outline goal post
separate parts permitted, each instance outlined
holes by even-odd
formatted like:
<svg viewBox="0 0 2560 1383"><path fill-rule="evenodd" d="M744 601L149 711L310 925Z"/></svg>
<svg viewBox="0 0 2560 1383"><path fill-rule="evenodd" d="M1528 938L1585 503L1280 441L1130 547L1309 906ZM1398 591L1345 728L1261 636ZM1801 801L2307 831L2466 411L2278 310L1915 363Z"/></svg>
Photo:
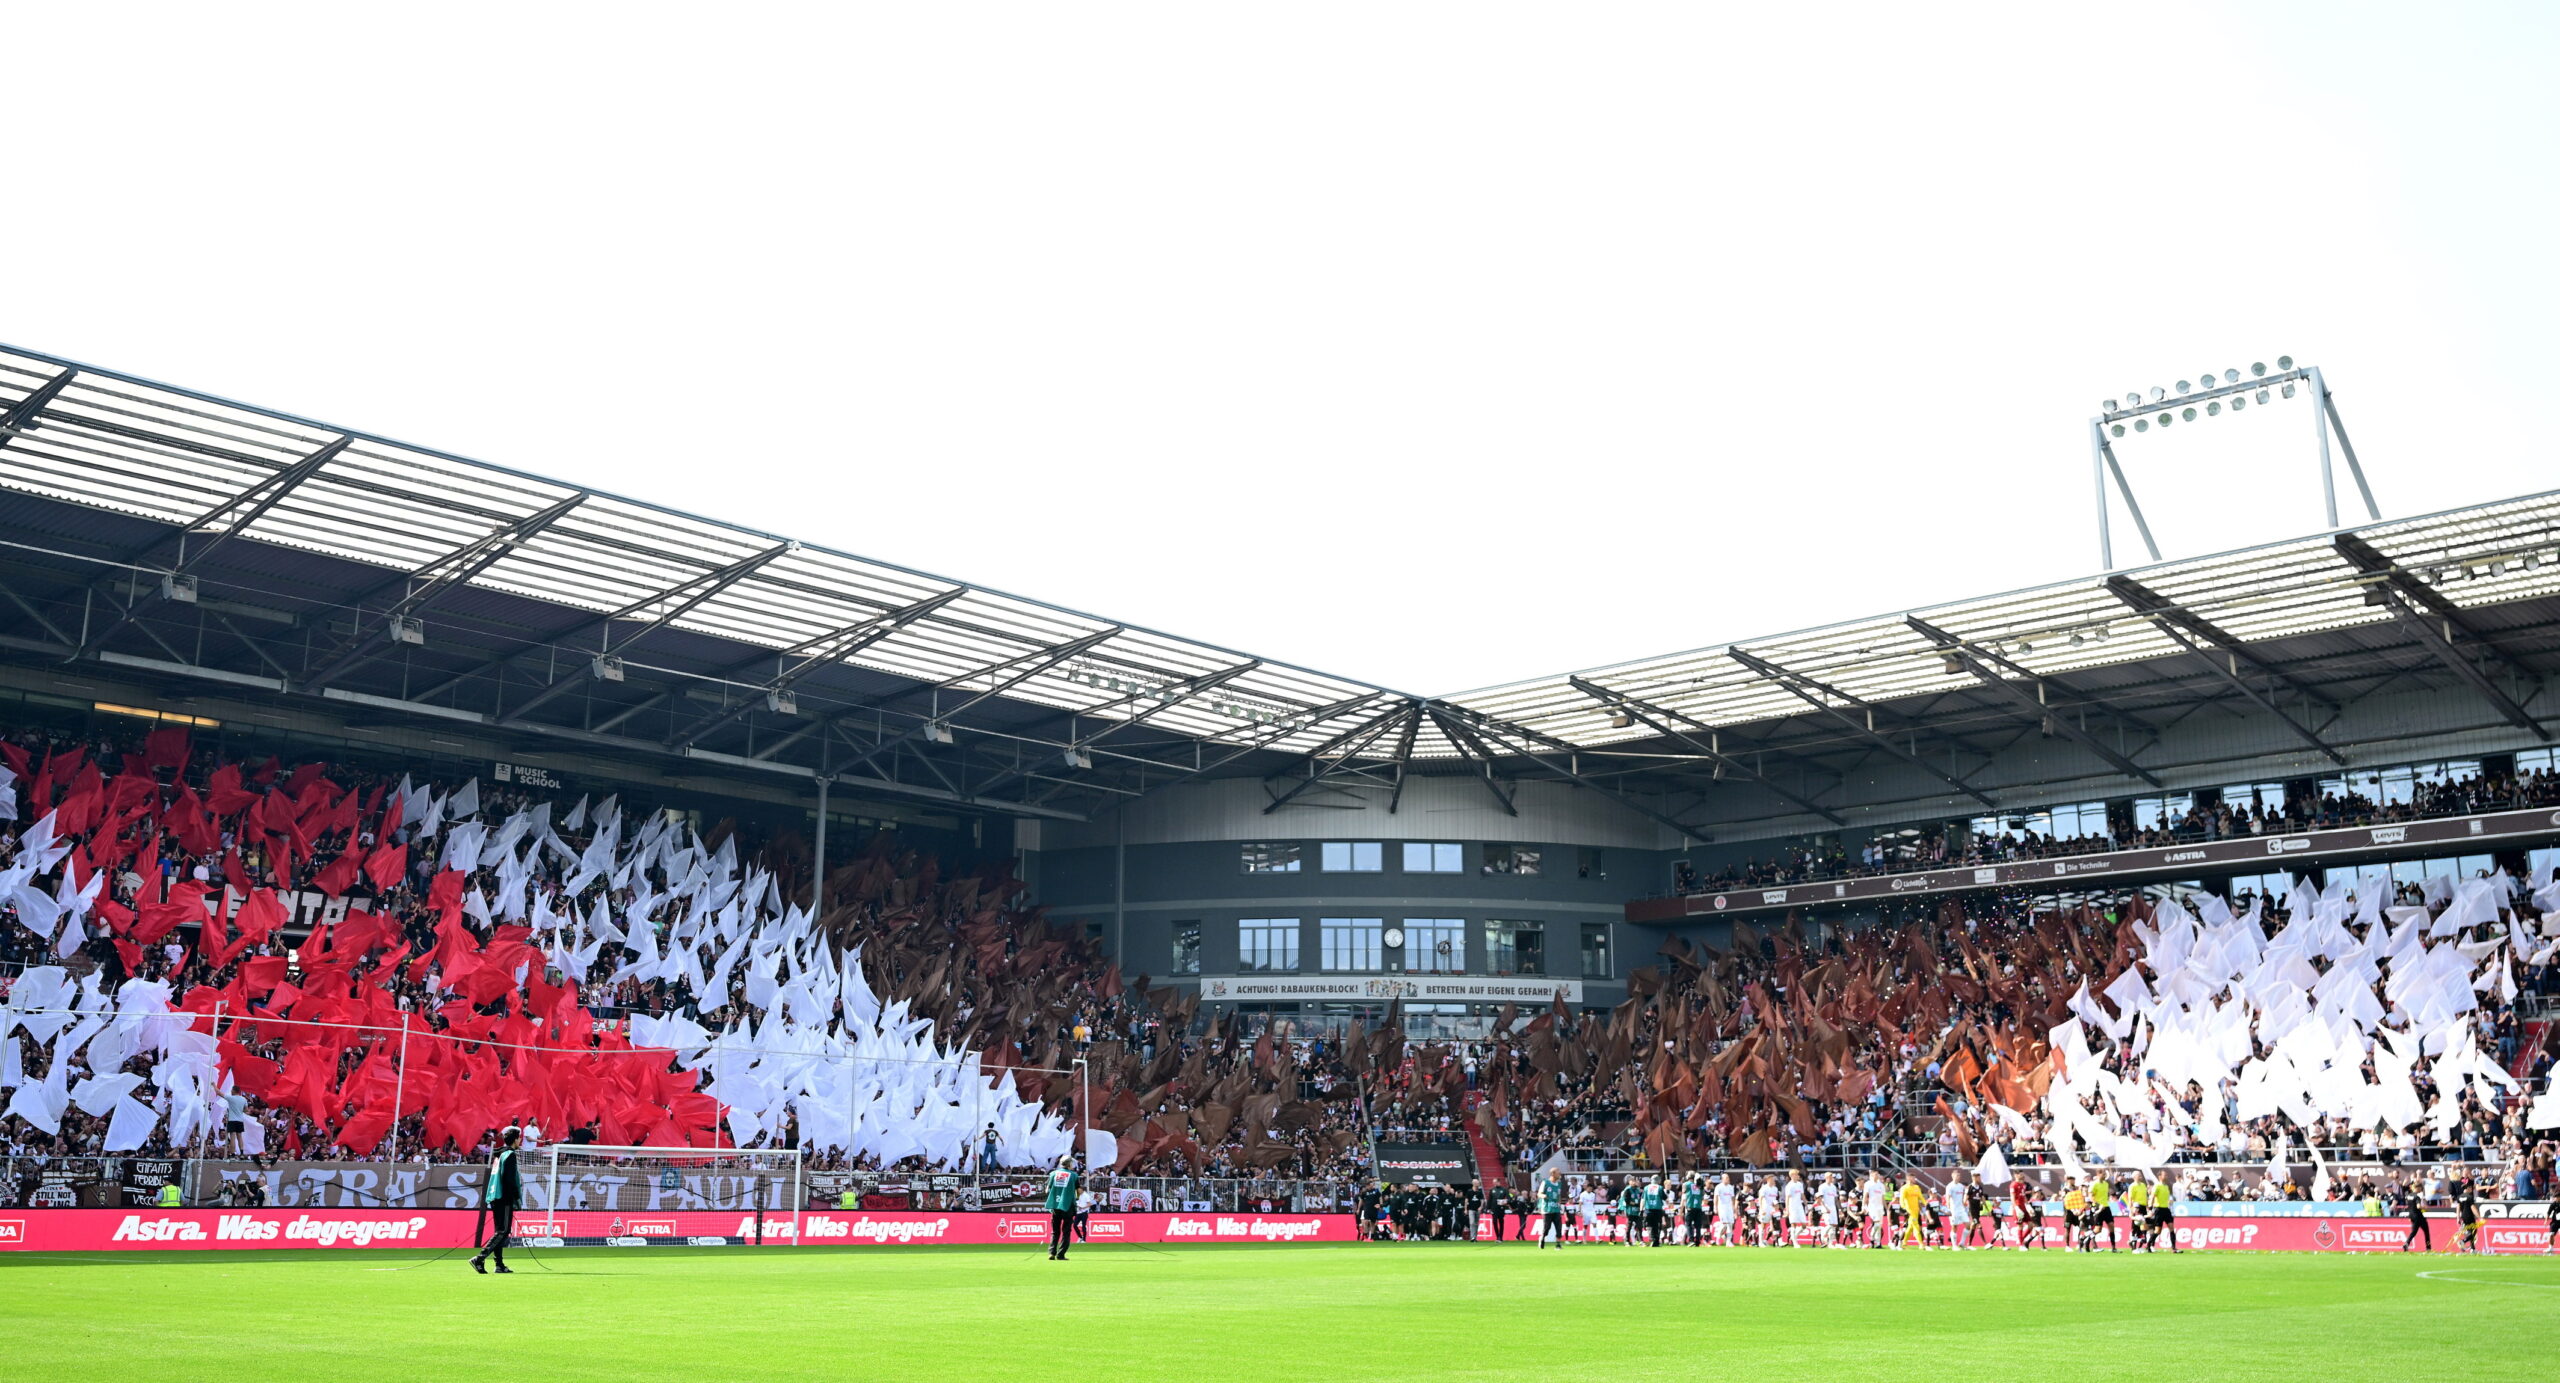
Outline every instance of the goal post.
<svg viewBox="0 0 2560 1383"><path fill-rule="evenodd" d="M795 1148L704 1148L558 1143L540 1148L538 1192L520 1212L515 1235L538 1247L688 1245L693 1246L796 1244L806 1193L802 1151Z"/></svg>

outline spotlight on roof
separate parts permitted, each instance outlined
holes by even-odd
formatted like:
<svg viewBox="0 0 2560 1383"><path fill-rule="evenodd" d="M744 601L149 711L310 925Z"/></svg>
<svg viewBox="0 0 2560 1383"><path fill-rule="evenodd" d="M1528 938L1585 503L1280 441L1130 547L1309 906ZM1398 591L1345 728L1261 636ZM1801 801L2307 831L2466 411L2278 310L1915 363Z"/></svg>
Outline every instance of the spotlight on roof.
<svg viewBox="0 0 2560 1383"><path fill-rule="evenodd" d="M1612 728L1629 728L1633 723L1632 718L1626 711L1621 710L1612 712L1609 718L1609 723Z"/></svg>

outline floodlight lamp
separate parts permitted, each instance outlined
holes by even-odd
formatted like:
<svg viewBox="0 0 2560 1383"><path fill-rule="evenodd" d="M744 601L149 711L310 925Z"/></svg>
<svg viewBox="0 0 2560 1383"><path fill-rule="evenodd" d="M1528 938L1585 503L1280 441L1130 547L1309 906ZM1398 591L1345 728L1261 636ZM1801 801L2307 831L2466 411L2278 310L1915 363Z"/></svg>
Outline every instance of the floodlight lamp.
<svg viewBox="0 0 2560 1383"><path fill-rule="evenodd" d="M2165 390L2158 386L2153 386L2149 392L2149 401L2155 403L2162 401L2165 397Z"/></svg>
<svg viewBox="0 0 2560 1383"><path fill-rule="evenodd" d="M2255 392L2255 401L2263 406L2270 401L2270 394L2268 390L2261 389Z"/></svg>
<svg viewBox="0 0 2560 1383"><path fill-rule="evenodd" d="M2239 380L2239 371L2235 369L2225 369L2224 374L2224 383L2229 384L2236 384Z"/></svg>
<svg viewBox="0 0 2560 1383"><path fill-rule="evenodd" d="M2219 400L2208 404L2206 410L2207 416L2217 416L2222 410L2222 406Z"/></svg>
<svg viewBox="0 0 2560 1383"><path fill-rule="evenodd" d="M2149 430L2149 421L2146 419L2137 419L2133 425L2136 432L2143 432Z"/></svg>
<svg viewBox="0 0 2560 1383"><path fill-rule="evenodd" d="M2197 411L2191 407L2180 410L2181 420L2191 422L2197 419Z"/></svg>
<svg viewBox="0 0 2560 1383"><path fill-rule="evenodd" d="M2176 392L2180 395L2184 395L2190 392L2191 386L2189 381L2182 379L2177 381L2175 386Z"/></svg>
<svg viewBox="0 0 2560 1383"><path fill-rule="evenodd" d="M2263 377L2267 371L2267 366L2262 362L2253 362L2250 372L2253 377Z"/></svg>
<svg viewBox="0 0 2560 1383"><path fill-rule="evenodd" d="M2124 399L2124 407L2129 409L2139 406L2142 400L2139 393L2128 393Z"/></svg>
<svg viewBox="0 0 2560 1383"><path fill-rule="evenodd" d="M2245 407L2248 400L2245 395L2235 395L2230 400L2231 409L2236 412Z"/></svg>
<svg viewBox="0 0 2560 1383"><path fill-rule="evenodd" d="M2291 371L2294 367L2294 359L2288 355L2279 356L2277 367L2280 371Z"/></svg>
<svg viewBox="0 0 2560 1383"><path fill-rule="evenodd" d="M2086 641L2083 635L2075 633L2070 637L2070 643L2075 647L2083 644Z"/></svg>
<svg viewBox="0 0 2560 1383"><path fill-rule="evenodd" d="M2127 433L2126 425L2121 423L2111 424L2111 435L2118 438L2124 437Z"/></svg>
<svg viewBox="0 0 2560 1383"><path fill-rule="evenodd" d="M2282 396L2289 399L2296 395L2296 385L2289 381L2281 386Z"/></svg>

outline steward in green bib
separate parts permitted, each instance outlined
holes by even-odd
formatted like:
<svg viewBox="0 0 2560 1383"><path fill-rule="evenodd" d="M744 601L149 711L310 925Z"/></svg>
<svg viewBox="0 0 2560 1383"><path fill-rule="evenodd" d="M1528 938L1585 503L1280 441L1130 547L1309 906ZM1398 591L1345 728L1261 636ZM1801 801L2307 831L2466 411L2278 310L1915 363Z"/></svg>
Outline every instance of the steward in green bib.
<svg viewBox="0 0 2560 1383"><path fill-rule="evenodd" d="M488 1272L483 1261L494 1261L495 1271L502 1274L511 1273L504 1261L504 1251L510 1241L513 1221L522 1199L521 1179L518 1158L521 1132L511 1125L502 1131L499 1150L490 1163L485 1188L484 1206L491 1220L491 1232L486 1244L468 1260L475 1274Z"/></svg>
<svg viewBox="0 0 2560 1383"><path fill-rule="evenodd" d="M1082 1185L1082 1176L1070 1156L1063 1156L1046 1178L1044 1205L1050 1217L1049 1256L1053 1261L1065 1261L1071 1240L1076 1212L1076 1201Z"/></svg>
<svg viewBox="0 0 2560 1383"><path fill-rule="evenodd" d="M1561 1172L1551 1172L1540 1184L1537 1193L1538 1210L1541 1218L1540 1248L1551 1235L1560 1250L1564 1245L1564 1231L1563 1220L1566 1192Z"/></svg>

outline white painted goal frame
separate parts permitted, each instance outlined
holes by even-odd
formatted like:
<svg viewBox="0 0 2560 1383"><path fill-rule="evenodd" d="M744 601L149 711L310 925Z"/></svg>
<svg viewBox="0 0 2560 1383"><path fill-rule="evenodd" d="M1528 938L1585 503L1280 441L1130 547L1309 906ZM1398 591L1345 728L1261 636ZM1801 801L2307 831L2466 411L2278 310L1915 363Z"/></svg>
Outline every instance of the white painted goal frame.
<svg viewBox="0 0 2560 1383"><path fill-rule="evenodd" d="M572 1165L641 1162L655 1167L680 1164L707 1165L747 1165L753 1170L777 1173L768 1185L779 1188L783 1183L778 1173L788 1164L789 1199L782 1207L759 1204L745 1209L760 1221L768 1217L788 1226L787 1241L798 1242L797 1228L805 1210L804 1156L798 1148L705 1148L701 1147L551 1143L541 1149L549 1155L545 1180L545 1216L556 1225L565 1226L567 1210L560 1204L559 1187L563 1153L568 1154Z"/></svg>

